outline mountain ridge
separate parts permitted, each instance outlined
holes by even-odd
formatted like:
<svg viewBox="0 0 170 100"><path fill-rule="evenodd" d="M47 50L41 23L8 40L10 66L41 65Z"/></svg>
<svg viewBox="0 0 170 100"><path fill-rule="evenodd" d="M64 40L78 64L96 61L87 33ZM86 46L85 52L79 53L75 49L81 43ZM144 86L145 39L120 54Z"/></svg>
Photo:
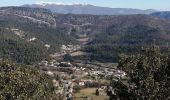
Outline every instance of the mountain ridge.
<svg viewBox="0 0 170 100"><path fill-rule="evenodd" d="M66 4L67 5L61 4L49 4L45 3L47 4L37 4L27 5L23 5L23 7L40 8L44 8L49 9L53 12L57 13L70 14L68 13L75 14L83 14L100 15L124 15L141 14L149 14L155 12L156 12L156 10L150 9L144 10L129 8L117 8L105 7L101 7L88 4L85 5L81 4L75 4L71 5L70 3L70 5Z"/></svg>
<svg viewBox="0 0 170 100"><path fill-rule="evenodd" d="M161 11L159 12L155 12L150 14L150 15L158 17L163 19L167 19L170 20L170 11Z"/></svg>

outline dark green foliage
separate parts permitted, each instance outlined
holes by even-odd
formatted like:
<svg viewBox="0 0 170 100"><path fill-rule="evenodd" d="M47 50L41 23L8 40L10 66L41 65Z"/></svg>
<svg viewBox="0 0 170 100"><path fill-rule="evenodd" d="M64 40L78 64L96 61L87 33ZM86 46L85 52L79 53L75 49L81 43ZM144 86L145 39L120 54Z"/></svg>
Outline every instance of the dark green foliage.
<svg viewBox="0 0 170 100"><path fill-rule="evenodd" d="M70 54L66 54L63 59L65 61L72 61L73 60Z"/></svg>
<svg viewBox="0 0 170 100"><path fill-rule="evenodd" d="M156 43L162 47L166 47L164 46L168 43L170 43L170 41L164 37L160 36L159 32L160 31L154 28L142 25L137 25L137 26L125 28L111 27L108 29L107 33L99 33L94 36L92 42L84 49L88 52L92 53L91 58L95 58L96 60L111 61L118 61L118 55L122 53L126 53L131 54L137 53L139 48L143 47L147 47L153 44L153 40L156 40Z"/></svg>
<svg viewBox="0 0 170 100"><path fill-rule="evenodd" d="M147 47L154 43L153 42L154 38L156 40L156 44L158 44L161 48L166 46L170 42L169 38L170 38L169 32L170 33L169 27L170 27L169 21L166 21L152 16L144 15L135 15L113 16L106 16L84 15L75 15L71 14L61 15L56 14L56 19L58 19L58 25L60 25L61 29L65 29L66 33L70 28L73 29L71 32L76 38L79 34L87 34L91 41L87 44L88 46L84 49L93 55L88 56L88 57L94 60L105 61L118 61L118 53L123 53L121 52L128 53L134 53L138 52L138 47ZM80 27L78 28L74 28L70 26L72 25L80 25ZM62 25L64 24L62 23L68 23L66 24ZM86 24L88 25L83 25Z"/></svg>
<svg viewBox="0 0 170 100"><path fill-rule="evenodd" d="M52 47L49 50L49 52L53 52L53 53L59 50L60 50L60 46L63 44L75 44L77 43L75 39L72 37L64 33L59 30L49 27L45 25L41 25L39 28L39 25L35 23L33 23L29 21L26 21L25 23L25 19L22 19L22 17L18 23L18 19L15 21L4 21L0 22L0 26L5 28L7 27L11 28L15 28L25 32L26 33L26 37L24 38L28 38L35 37L40 41L37 41L45 45L46 44L48 44ZM24 22L21 21L23 20Z"/></svg>
<svg viewBox="0 0 170 100"><path fill-rule="evenodd" d="M15 64L7 60L0 62L0 99L3 100L56 100L55 96L54 89L51 77L48 76L44 74L33 68L27 66Z"/></svg>
<svg viewBox="0 0 170 100"><path fill-rule="evenodd" d="M168 98L169 95L170 97L170 84L169 86L170 79L169 72L168 72L170 67L169 66L169 57L165 56L160 53L159 47L153 46L153 47L142 51L140 54L128 56L129 55L121 55L121 58L119 62L119 66L118 67L126 72L128 77L128 84L122 86L125 86L124 90L119 87L114 87L120 91L117 94L123 98L136 99L143 99L156 100L154 99L164 100ZM126 89L124 92L125 87ZM124 97L122 96L125 95Z"/></svg>
<svg viewBox="0 0 170 100"><path fill-rule="evenodd" d="M0 36L0 43L3 45L0 45L0 58L4 57L6 58L10 58L15 61L21 63L31 64L35 63L44 59L48 59L48 55L52 53L59 51L62 44L75 44L77 43L75 39L71 36L70 36L55 28L54 29L56 21L53 14L49 10L37 8L37 9L22 7L2 7L4 8L0 8L2 10L8 9L7 11L0 16L0 29L1 27ZM19 33L23 33L24 35L22 38L16 35L14 31L15 30L19 31L17 32ZM36 39L35 41L27 42L29 41L26 41L32 38L35 37ZM51 47L47 49L45 46L47 43ZM12 15L8 15L9 12Z"/></svg>
<svg viewBox="0 0 170 100"><path fill-rule="evenodd" d="M31 64L38 61L42 60L43 58L47 58L47 53L48 55L46 48L44 47L40 44L39 44L32 42L28 42L23 39L22 39L17 36L11 31L4 29L0 28L0 54L1 58L10 58L14 61L21 63Z"/></svg>
<svg viewBox="0 0 170 100"><path fill-rule="evenodd" d="M90 58L91 60L95 60L105 62L117 62L118 60L118 55L122 53L129 53L127 54L135 53L137 52L139 47L137 45L136 47L131 45L123 45L125 46L121 45L122 46L111 44L94 44L92 45L87 45L89 46L85 47L85 51L87 52L90 52L91 53Z"/></svg>
<svg viewBox="0 0 170 100"><path fill-rule="evenodd" d="M96 94L95 92L96 96L99 96L99 91L100 90L96 89Z"/></svg>

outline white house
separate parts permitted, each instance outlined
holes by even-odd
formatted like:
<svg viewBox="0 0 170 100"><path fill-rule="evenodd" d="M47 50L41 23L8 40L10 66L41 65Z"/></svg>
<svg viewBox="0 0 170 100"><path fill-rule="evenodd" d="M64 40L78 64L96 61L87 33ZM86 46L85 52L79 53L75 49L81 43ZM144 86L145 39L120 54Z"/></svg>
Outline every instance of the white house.
<svg viewBox="0 0 170 100"><path fill-rule="evenodd" d="M79 81L79 86L84 86L85 84L85 83L81 81L80 83Z"/></svg>
<svg viewBox="0 0 170 100"><path fill-rule="evenodd" d="M49 71L46 73L51 76L55 75L54 74L53 72Z"/></svg>

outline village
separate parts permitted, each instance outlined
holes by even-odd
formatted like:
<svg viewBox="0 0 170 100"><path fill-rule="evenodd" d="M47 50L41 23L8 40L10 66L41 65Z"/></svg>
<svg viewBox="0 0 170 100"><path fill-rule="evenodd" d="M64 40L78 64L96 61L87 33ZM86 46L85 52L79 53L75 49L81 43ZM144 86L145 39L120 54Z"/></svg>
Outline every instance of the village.
<svg viewBox="0 0 170 100"><path fill-rule="evenodd" d="M44 60L39 63L40 68L47 74L53 77L53 83L55 87L57 96L58 94L60 98L65 98L65 100L72 100L74 97L74 100L77 98L80 98L76 100L79 100L81 98L88 98L88 95L75 95L82 89L92 89L96 92L97 91L99 92L98 95L107 97L106 90L109 88L111 92L113 87L108 87L110 83L111 80L119 80L120 78L124 78L126 75L126 73L122 71L117 69L117 64L113 63L104 63L85 61L76 61L72 62L67 60L66 62L63 58L63 57L68 54L72 55L70 56L75 56L71 54L74 54L78 52L82 52L80 50L81 47L77 45L76 46L68 45L62 45L61 50L61 52L50 55L55 59L53 59L49 61ZM84 53L80 53L78 54L82 54Z"/></svg>

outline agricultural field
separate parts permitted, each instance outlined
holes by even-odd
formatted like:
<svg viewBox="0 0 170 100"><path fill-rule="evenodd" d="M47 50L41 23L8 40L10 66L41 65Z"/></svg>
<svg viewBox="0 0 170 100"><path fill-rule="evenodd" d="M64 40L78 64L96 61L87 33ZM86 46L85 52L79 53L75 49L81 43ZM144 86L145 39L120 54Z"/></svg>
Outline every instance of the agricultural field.
<svg viewBox="0 0 170 100"><path fill-rule="evenodd" d="M86 88L81 90L77 93L75 93L75 100L83 100L87 98L87 99L94 100L109 100L109 97L107 96L96 96L95 93L97 88Z"/></svg>

